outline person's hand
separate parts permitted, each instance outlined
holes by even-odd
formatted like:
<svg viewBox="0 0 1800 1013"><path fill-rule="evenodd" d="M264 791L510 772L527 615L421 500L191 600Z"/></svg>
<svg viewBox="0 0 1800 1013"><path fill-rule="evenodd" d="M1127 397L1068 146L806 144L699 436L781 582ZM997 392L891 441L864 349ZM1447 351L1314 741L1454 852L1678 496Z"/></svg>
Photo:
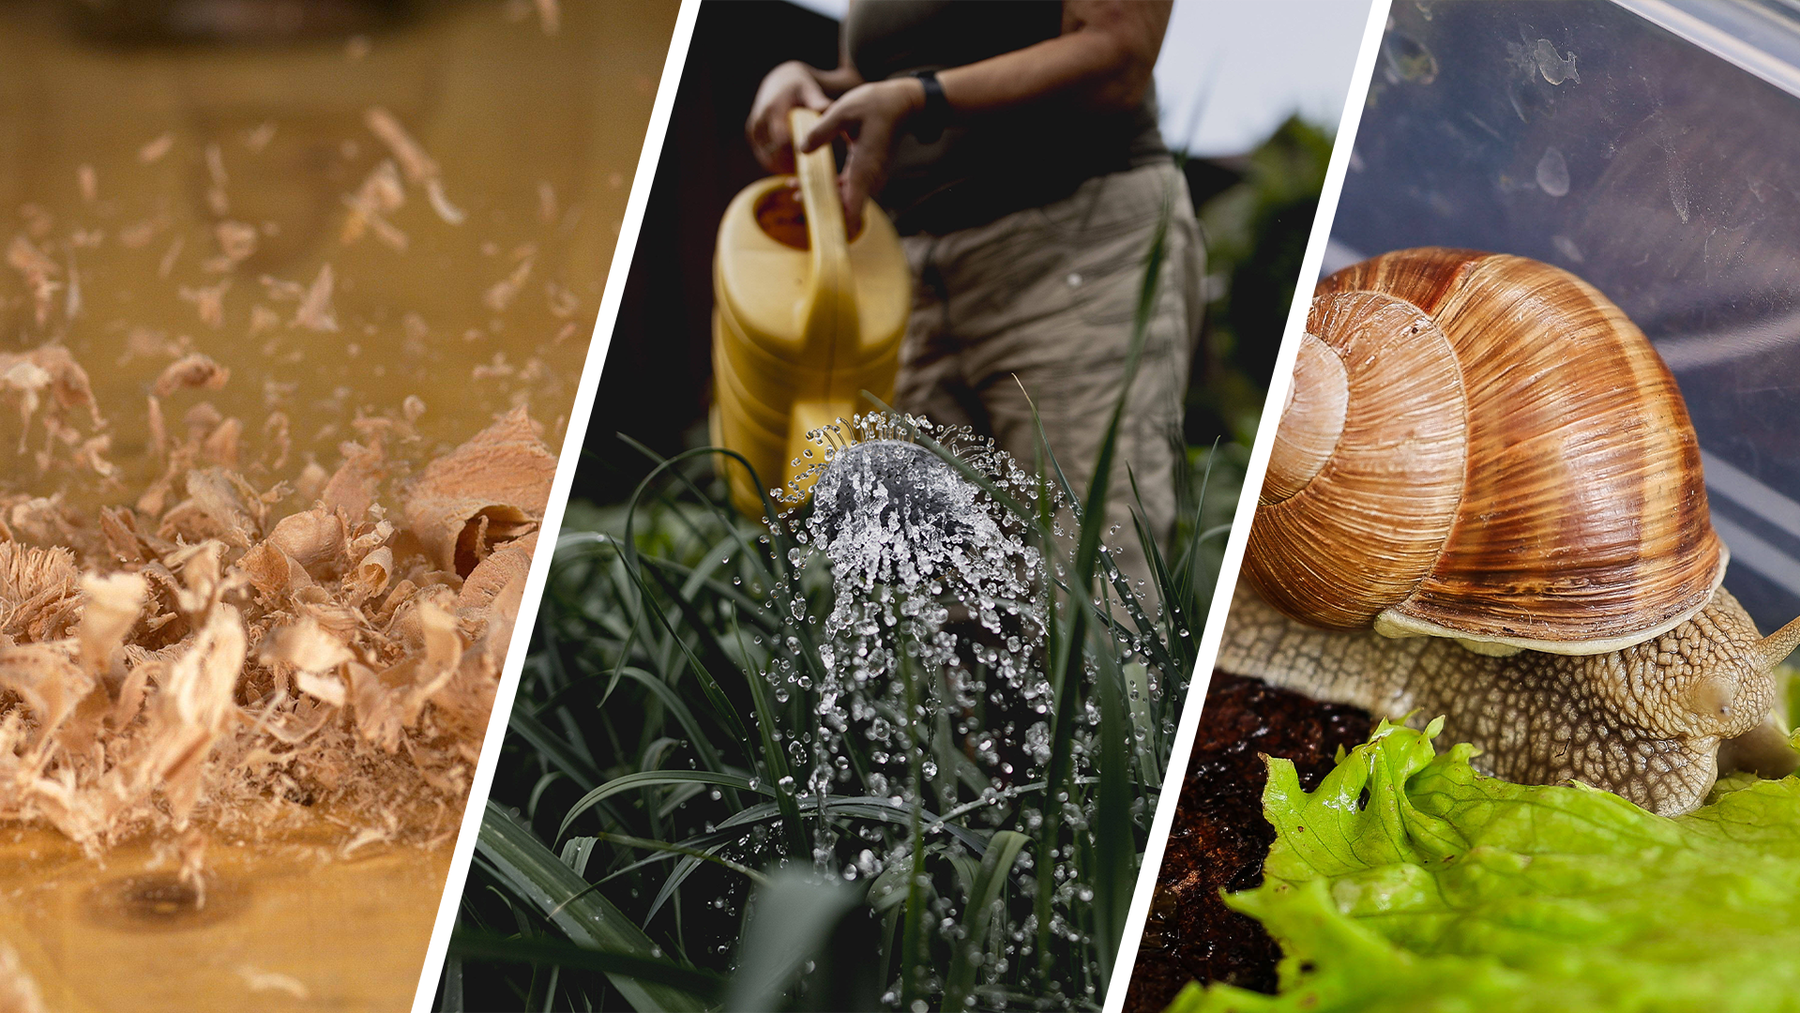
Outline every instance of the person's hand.
<svg viewBox="0 0 1800 1013"><path fill-rule="evenodd" d="M884 185L894 148L906 119L923 107L925 97L922 83L911 77L863 84L850 90L825 110L821 119L801 141L801 150L809 153L842 134L848 141L848 158L839 179L839 192L844 204L847 233L854 236L860 229L864 201Z"/></svg>
<svg viewBox="0 0 1800 1013"><path fill-rule="evenodd" d="M777 66L766 75L757 91L746 126L746 136L758 161L770 172L789 173L795 171L789 114L796 106L821 111L830 106L830 101L817 79L812 68L800 61L788 61Z"/></svg>

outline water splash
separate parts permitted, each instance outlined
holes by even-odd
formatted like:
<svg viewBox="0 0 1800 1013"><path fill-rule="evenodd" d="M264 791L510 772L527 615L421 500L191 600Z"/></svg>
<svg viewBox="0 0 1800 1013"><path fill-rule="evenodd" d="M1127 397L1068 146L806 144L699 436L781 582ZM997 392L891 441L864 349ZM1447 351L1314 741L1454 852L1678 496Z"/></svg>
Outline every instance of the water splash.
<svg viewBox="0 0 1800 1013"><path fill-rule="evenodd" d="M835 761L842 736L855 733L874 744L883 769L869 772L868 789L898 802L913 794L904 770L930 725L945 722L957 731L963 756L924 761L929 782L939 762L968 762L1002 789L1048 757L1046 714L1050 690L1040 659L1045 635L1048 582L1042 552L1031 542L1030 523L1007 510L993 493L1034 509L1039 493L1036 481L1003 452L965 430L936 428L920 419L875 415L858 419L848 433L833 426L816 434L823 458L786 493L791 504L810 481L810 509L790 512L797 540L820 551L801 562L829 566L832 590L819 644L828 683L817 688L818 746L811 789L822 792L849 774ZM927 446L910 441L915 432L934 438L986 484L984 489ZM1003 718L996 728L977 718L983 711Z"/></svg>
<svg viewBox="0 0 1800 1013"><path fill-rule="evenodd" d="M778 701L803 705L809 720L778 735L790 762L801 810L809 813L815 866L868 886L870 903L883 910L898 904L939 947L958 945L967 897L954 881L979 858L989 832L1009 829L1036 836L1053 817L1072 839L1051 847L1047 869L1033 849L1018 853L1012 868L1017 894L1005 937L993 938L975 984L996 987L1021 974L1036 980L1050 1008L1096 1005L1099 965L1049 971L1036 954L1038 944L1085 953L1095 942L1088 907L1096 891L1075 850L1093 835L1101 716L1091 690L1099 674L1094 647L1135 663L1143 647L1125 627L1090 632L1066 690L1080 699L1067 729L1054 733L1068 750L1055 785L1048 786L1055 701L1047 645L1052 619L1082 605L1060 591L1074 538L1061 524L1072 508L1047 480L1026 472L991 440L908 416L872 415L815 432L807 473L773 496L788 508L770 533L775 541L790 542L791 583L771 600L787 626L765 672ZM886 1002L904 1008L902 997L946 994L932 960L904 968ZM1050 877L1046 940L1039 940L1038 915L1015 903L1034 895L1038 875Z"/></svg>

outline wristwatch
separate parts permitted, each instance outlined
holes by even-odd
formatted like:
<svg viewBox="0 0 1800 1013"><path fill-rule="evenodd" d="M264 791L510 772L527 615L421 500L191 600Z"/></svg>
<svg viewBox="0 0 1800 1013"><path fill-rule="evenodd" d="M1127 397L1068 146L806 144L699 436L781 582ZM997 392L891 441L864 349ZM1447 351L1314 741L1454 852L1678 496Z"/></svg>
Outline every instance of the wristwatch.
<svg viewBox="0 0 1800 1013"><path fill-rule="evenodd" d="M924 94L924 103L921 109L910 118L907 127L908 131L922 143L933 143L940 138L951 117L951 110L935 71L923 70L910 74L921 83Z"/></svg>

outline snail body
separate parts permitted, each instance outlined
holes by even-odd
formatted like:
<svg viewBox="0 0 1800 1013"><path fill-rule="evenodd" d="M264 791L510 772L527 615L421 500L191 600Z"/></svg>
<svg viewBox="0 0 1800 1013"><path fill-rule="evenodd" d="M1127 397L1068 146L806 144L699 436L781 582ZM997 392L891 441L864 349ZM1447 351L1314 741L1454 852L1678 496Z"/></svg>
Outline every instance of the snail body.
<svg viewBox="0 0 1800 1013"><path fill-rule="evenodd" d="M1721 585L1728 556L1708 517L1698 444L1674 380L1640 331L1599 292L1566 271L1523 258L1435 248L1399 251L1350 267L1319 284L1245 556L1244 573L1220 654L1219 667L1394 717L1446 717L1445 735L1476 744L1493 774L1535 784L1578 778L1662 813L1698 806L1714 780L1721 742L1759 734L1775 695L1770 669L1800 640L1795 624L1767 640Z"/></svg>

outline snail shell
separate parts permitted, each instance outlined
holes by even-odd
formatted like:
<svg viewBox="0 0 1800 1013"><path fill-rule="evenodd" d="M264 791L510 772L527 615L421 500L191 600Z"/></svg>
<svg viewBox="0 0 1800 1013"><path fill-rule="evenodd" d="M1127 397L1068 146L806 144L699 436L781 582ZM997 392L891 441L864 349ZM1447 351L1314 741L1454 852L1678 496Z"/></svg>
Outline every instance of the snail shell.
<svg viewBox="0 0 1800 1013"><path fill-rule="evenodd" d="M1800 642L1800 619L1766 639L1720 584L1728 557L1709 520L1697 442L1675 382L1640 331L1594 288L1560 269L1518 257L1418 248L1385 255L1336 273L1317 288L1218 660L1219 667L1395 718L1445 718L1445 734L1477 745L1487 771L1530 784L1580 779L1668 815L1698 806L1713 782L1721 758L1778 774L1794 766L1784 735L1765 721L1775 694L1770 669Z"/></svg>
<svg viewBox="0 0 1800 1013"><path fill-rule="evenodd" d="M1580 655L1613 651L1654 638L1698 614L1720 584L1728 557L1709 520L1697 441L1674 380L1639 329L1591 285L1556 267L1514 256L1429 248L1392 252L1341 271L1318 285L1246 555L1246 576L1266 601L1292 618L1327 629L1455 637L1474 649L1502 655L1518 649Z"/></svg>

